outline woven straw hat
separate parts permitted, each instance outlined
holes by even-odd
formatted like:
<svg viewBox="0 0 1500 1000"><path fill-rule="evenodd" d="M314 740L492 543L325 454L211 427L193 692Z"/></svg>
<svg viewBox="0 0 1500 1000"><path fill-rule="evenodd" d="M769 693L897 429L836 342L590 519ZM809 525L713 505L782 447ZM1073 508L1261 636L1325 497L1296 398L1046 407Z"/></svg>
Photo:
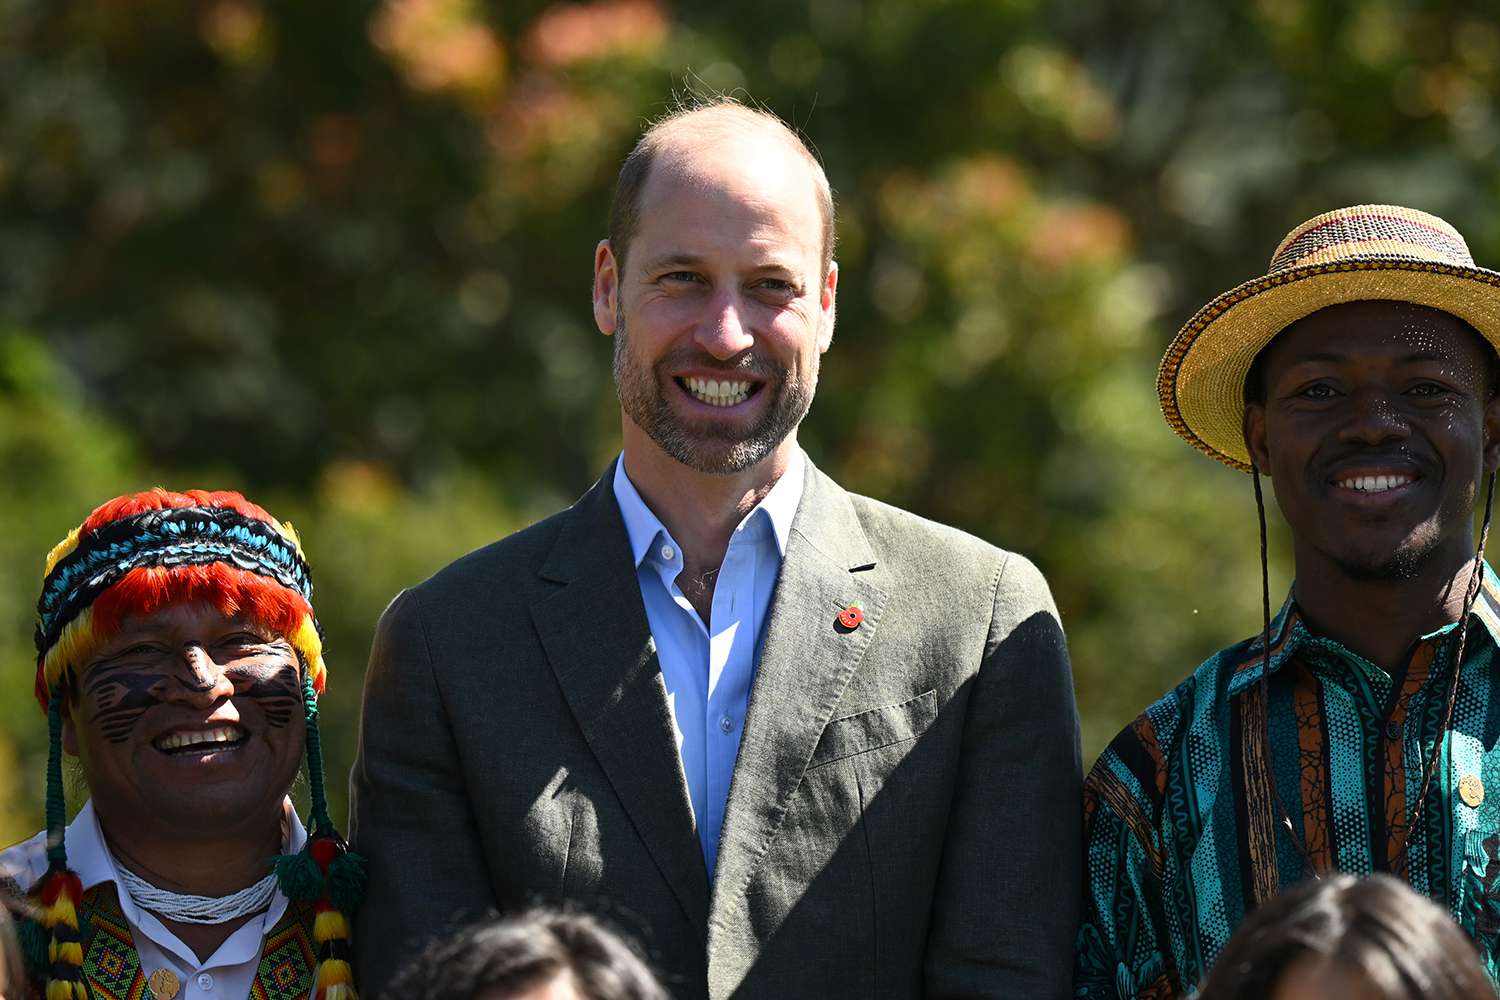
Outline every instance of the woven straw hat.
<svg viewBox="0 0 1500 1000"><path fill-rule="evenodd" d="M1500 273L1475 266L1464 238L1443 219L1408 208L1385 205L1362 205L1322 214L1292 229L1273 254L1267 274L1219 295L1196 313L1181 329L1162 358L1157 381L1160 404L1168 423L1184 439L1217 460L1246 472L1251 466L1242 435L1244 380L1257 354L1285 327L1323 308L1352 301L1388 300L1412 303L1445 311L1469 323L1500 350Z"/></svg>

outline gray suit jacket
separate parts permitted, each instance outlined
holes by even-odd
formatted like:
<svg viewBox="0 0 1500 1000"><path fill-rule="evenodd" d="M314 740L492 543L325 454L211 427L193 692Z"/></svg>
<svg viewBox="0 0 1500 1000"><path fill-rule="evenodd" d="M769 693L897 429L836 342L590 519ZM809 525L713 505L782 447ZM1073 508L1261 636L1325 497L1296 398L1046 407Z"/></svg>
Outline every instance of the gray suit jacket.
<svg viewBox="0 0 1500 1000"><path fill-rule="evenodd" d="M1030 563L955 530L849 493L810 466L771 607L722 829L716 877L707 878L649 627L609 473L572 508L465 557L395 599L380 620L366 681L359 752L352 776L352 840L371 862L371 884L354 936L361 989L374 1000L411 948L456 916L544 901L573 900L635 934L677 997L1068 997L1080 878L1080 756L1076 713L1063 634L1045 581ZM856 602L866 617L852 630L837 625L838 612Z"/></svg>

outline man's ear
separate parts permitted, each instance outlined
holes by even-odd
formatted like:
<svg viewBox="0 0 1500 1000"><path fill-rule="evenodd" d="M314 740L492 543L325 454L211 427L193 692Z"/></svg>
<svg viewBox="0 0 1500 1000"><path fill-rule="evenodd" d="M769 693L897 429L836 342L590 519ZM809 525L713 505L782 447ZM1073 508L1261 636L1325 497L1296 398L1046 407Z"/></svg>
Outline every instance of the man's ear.
<svg viewBox="0 0 1500 1000"><path fill-rule="evenodd" d="M1266 442L1265 417L1265 405L1259 402L1250 402L1245 405L1242 427L1244 442L1254 465L1263 473L1268 471L1270 462Z"/></svg>
<svg viewBox="0 0 1500 1000"><path fill-rule="evenodd" d="M1483 424L1484 445L1483 450L1483 466L1486 473L1493 473L1500 467L1500 393L1496 393L1489 398L1485 405Z"/></svg>
<svg viewBox="0 0 1500 1000"><path fill-rule="evenodd" d="M615 332L619 301L619 288L620 276L618 264L609 240L605 239L597 243L594 261L593 308L596 325L602 334L609 336Z"/></svg>
<svg viewBox="0 0 1500 1000"><path fill-rule="evenodd" d="M836 317L836 294L838 279L838 264L831 261L820 291L819 307L822 317L818 340L819 353L826 352L831 344L833 336Z"/></svg>

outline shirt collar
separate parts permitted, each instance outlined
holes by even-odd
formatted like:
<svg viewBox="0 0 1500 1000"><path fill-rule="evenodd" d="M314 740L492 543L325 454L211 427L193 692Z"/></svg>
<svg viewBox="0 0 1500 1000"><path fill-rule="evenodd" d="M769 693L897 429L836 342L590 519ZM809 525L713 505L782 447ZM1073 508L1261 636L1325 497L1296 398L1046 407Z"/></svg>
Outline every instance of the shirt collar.
<svg viewBox="0 0 1500 1000"><path fill-rule="evenodd" d="M769 521L779 554L784 557L792 525L804 491L807 460L799 447L794 453L787 469L756 509L764 512ZM753 511L741 524L742 528L757 511Z"/></svg>
<svg viewBox="0 0 1500 1000"><path fill-rule="evenodd" d="M66 842L69 866L79 877L85 890L105 882L115 882L118 877L116 863L108 848L91 798L85 803L66 830ZM288 800L285 807L286 825L285 854L295 854L301 850L307 839L306 830ZM129 899L127 894L121 897L122 906Z"/></svg>
<svg viewBox="0 0 1500 1000"><path fill-rule="evenodd" d="M116 882L117 873L112 859L107 850L101 828L91 799L84 804L66 832L66 843L69 865L79 875L84 891L105 882Z"/></svg>
<svg viewBox="0 0 1500 1000"><path fill-rule="evenodd" d="M77 873L85 890L106 882L118 883L117 865L107 845L91 798L84 805L66 831L66 843L70 868ZM166 929L154 915L139 908L129 893L119 890L117 884L117 899L123 914L131 926L139 928L160 947L173 951L182 960L196 966L201 962L190 950L183 952L176 936ZM284 801L285 829L284 854L294 854L301 851L307 839L306 831L290 801ZM254 943L257 954L261 945L245 938L241 947L236 947L238 931L211 957L214 964L230 964L248 960L253 955L240 953ZM262 934L275 925L287 908L287 899L278 887L268 908L260 917Z"/></svg>
<svg viewBox="0 0 1500 1000"><path fill-rule="evenodd" d="M807 460L800 447L795 452L786 470L763 499L737 526L736 531L751 530L761 520L768 523L779 554L784 557L793 521L804 490ZM638 567L647 558L659 536L676 546L665 526L646 504L627 474L623 453L616 462L613 480L613 490L622 515L634 563Z"/></svg>
<svg viewBox="0 0 1500 1000"><path fill-rule="evenodd" d="M1485 626L1494 642L1500 646L1500 580L1486 560L1483 564L1482 585L1472 612Z"/></svg>
<svg viewBox="0 0 1500 1000"><path fill-rule="evenodd" d="M1294 599L1294 588L1288 594L1280 610L1271 622L1271 671L1273 675L1312 639L1328 646L1338 645L1329 640L1316 636L1307 627ZM1500 647L1500 580L1486 561L1483 566L1481 587L1470 616L1483 624L1492 642ZM1244 655L1234 666L1228 689L1229 696L1235 696L1248 685L1258 680L1264 664L1263 637L1258 635L1247 644Z"/></svg>

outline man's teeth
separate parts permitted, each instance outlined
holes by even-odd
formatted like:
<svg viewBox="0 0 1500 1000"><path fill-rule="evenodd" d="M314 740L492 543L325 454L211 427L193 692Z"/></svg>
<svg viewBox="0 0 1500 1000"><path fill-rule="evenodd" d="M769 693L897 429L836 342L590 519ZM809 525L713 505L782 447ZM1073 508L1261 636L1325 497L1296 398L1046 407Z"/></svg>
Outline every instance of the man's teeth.
<svg viewBox="0 0 1500 1000"><path fill-rule="evenodd" d="M751 387L749 381L724 381L687 377L683 381L690 394L700 401L717 406L732 406L747 400Z"/></svg>
<svg viewBox="0 0 1500 1000"><path fill-rule="evenodd" d="M1408 475L1376 475L1374 476L1361 476L1340 480L1339 485L1345 488L1366 492L1380 492L1403 486L1415 481L1415 477Z"/></svg>
<svg viewBox="0 0 1500 1000"><path fill-rule="evenodd" d="M157 748L165 751L201 745L237 743L243 739L244 733L239 727L227 726L198 731L173 733L156 741Z"/></svg>

